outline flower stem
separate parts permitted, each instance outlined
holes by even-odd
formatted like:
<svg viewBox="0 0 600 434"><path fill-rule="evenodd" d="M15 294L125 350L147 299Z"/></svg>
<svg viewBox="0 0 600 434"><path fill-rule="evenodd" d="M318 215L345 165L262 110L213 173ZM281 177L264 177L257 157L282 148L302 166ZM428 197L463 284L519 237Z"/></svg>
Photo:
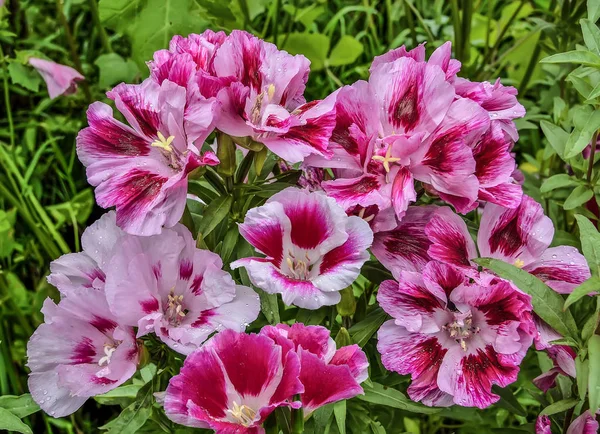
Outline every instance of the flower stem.
<svg viewBox="0 0 600 434"><path fill-rule="evenodd" d="M15 142L15 136L13 120L10 102L9 88L8 81L8 72L6 66L7 63L4 57L4 53L0 44L0 58L2 62L3 68L3 79L4 93L5 105L7 114L7 118L9 126L10 141L11 149L14 148Z"/></svg>
<svg viewBox="0 0 600 434"><path fill-rule="evenodd" d="M98 30L102 45L104 50L109 53L112 53L113 51L112 47L105 29L102 25L99 17L99 13L98 9L97 0L88 0L93 21L96 26Z"/></svg>
<svg viewBox="0 0 600 434"><path fill-rule="evenodd" d="M598 137L598 131L596 131L593 135L591 143L591 149L588 166L587 173L587 180L590 184L592 180L594 162L597 143Z"/></svg>
<svg viewBox="0 0 600 434"><path fill-rule="evenodd" d="M304 419L303 410L304 409L300 408L292 411L292 433L295 434L300 434L304 433Z"/></svg>

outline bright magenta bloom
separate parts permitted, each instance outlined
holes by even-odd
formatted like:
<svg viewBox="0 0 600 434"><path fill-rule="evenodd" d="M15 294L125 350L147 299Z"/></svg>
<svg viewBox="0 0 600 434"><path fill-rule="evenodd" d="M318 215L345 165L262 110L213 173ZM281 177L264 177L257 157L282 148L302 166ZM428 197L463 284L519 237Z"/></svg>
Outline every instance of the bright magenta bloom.
<svg viewBox="0 0 600 434"><path fill-rule="evenodd" d="M232 268L245 267L254 284L269 293L281 293L284 303L315 310L324 305L333 305L339 302L341 290L348 286L358 277L361 267L369 257L367 250L371 245L373 236L368 224L359 217L348 217L342 208L332 199L319 192L312 193L292 187L273 195L265 205L249 210L239 231L245 239L267 258L253 257L238 260L230 264Z"/></svg>
<svg viewBox="0 0 600 434"><path fill-rule="evenodd" d="M85 79L78 71L68 66L63 65L50 61L38 58L31 57L28 61L30 65L34 67L40 74L46 83L51 100L61 95L65 95L74 94L77 90L77 82Z"/></svg>

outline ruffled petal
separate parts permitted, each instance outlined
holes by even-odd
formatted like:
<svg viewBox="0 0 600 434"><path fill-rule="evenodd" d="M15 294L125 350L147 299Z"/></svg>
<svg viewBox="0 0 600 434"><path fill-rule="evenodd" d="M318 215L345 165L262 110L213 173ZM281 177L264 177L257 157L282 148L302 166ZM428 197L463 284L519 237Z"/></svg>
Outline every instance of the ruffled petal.
<svg viewBox="0 0 600 434"><path fill-rule="evenodd" d="M462 218L455 214L448 207L438 208L425 228L425 232L432 244L427 251L430 257L439 261L462 268L472 268L470 260L477 257L477 251L474 242L469 233L466 225Z"/></svg>

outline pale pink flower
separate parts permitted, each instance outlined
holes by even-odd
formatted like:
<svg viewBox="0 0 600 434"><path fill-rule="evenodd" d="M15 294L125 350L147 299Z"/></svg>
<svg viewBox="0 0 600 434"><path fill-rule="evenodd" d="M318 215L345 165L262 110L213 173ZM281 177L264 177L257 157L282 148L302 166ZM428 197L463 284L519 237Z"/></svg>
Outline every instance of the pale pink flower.
<svg viewBox="0 0 600 434"><path fill-rule="evenodd" d="M78 71L68 66L59 64L48 60L32 57L28 61L30 65L34 67L40 74L46 83L50 98L53 99L61 95L67 95L74 94L77 90L77 82L86 79Z"/></svg>
<svg viewBox="0 0 600 434"><path fill-rule="evenodd" d="M338 303L341 298L339 291L350 285L358 277L361 267L369 257L368 249L374 238L368 224L359 217L348 217L342 208L332 199L319 192L312 192L291 187L272 196L263 206L252 209L247 213L243 224L239 227L241 235L258 251L266 256L239 259L231 264L232 268L245 267L253 284L269 293L280 293L285 304L311 309Z"/></svg>
<svg viewBox="0 0 600 434"><path fill-rule="evenodd" d="M68 415L80 408L89 397L105 393L127 381L136 372L138 360L138 350L133 329L119 323L109 310L103 290L83 287L78 291L70 293L56 305L50 298L46 299L42 311L44 315L44 323L39 326L30 339L27 346L28 362L27 366L31 369L28 382L29 389L33 398L45 412L54 417L60 417Z"/></svg>
<svg viewBox="0 0 600 434"><path fill-rule="evenodd" d="M265 434L261 424L277 407L286 406L299 407L301 403L292 401L295 395L303 392L304 388L299 380L300 364L298 357L294 351L284 351L282 347L266 336L238 333L232 330L226 330L213 337L203 346L188 356L180 373L171 379L164 398L164 406L167 416L176 423L193 427L214 429L218 434Z"/></svg>
<svg viewBox="0 0 600 434"><path fill-rule="evenodd" d="M190 111L186 89L168 80L163 81L160 85L149 79L138 85L120 84L107 94L130 124L131 128L115 119L111 107L101 102L94 102L87 111L89 127L82 130L77 137L77 152L80 160L86 166L88 182L97 187L95 193L98 204L105 208L116 206L117 224L126 232L138 235L159 234L162 226L171 227L178 222L184 212L187 190L187 173L200 166L218 164L218 158L211 152L200 155L199 148L212 129L214 100L201 100Z"/></svg>
<svg viewBox="0 0 600 434"><path fill-rule="evenodd" d="M138 338L154 331L159 338L176 351L187 355L203 344L208 337L215 332L230 328L241 333L256 318L260 310L259 296L250 288L236 284L228 273L222 270L223 265L219 256L207 250L197 249L191 233L182 225L178 224L170 229L165 229L158 235L143 237L129 235L123 238L113 250L108 268L105 287L107 300L112 311L122 324L138 327Z"/></svg>
<svg viewBox="0 0 600 434"><path fill-rule="evenodd" d="M588 410L575 419L571 424L567 430L565 434L597 434L599 429L599 424L596 419L596 416L594 415Z"/></svg>
<svg viewBox="0 0 600 434"><path fill-rule="evenodd" d="M453 404L464 406L485 408L498 401L500 397L490 391L493 385L504 387L516 381L520 363L531 345L535 334L530 297L516 289L511 283L483 273L472 280L456 269L438 262L429 262L421 272L402 271L398 282L390 280L382 283L377 294L381 307L394 318L384 323L378 333L378 350L382 356L382 362L386 369L405 375L411 374L412 380L407 392L411 398L430 406L449 406Z"/></svg>

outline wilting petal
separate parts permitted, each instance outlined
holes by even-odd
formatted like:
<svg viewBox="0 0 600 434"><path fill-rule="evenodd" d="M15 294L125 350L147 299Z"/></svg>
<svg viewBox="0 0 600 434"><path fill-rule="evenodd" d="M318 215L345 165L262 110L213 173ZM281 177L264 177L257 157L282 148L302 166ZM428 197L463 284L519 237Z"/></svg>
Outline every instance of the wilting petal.
<svg viewBox="0 0 600 434"><path fill-rule="evenodd" d="M532 380L533 384L543 392L545 393L556 385L556 377L563 372L558 368L553 368L548 371L540 375Z"/></svg>
<svg viewBox="0 0 600 434"><path fill-rule="evenodd" d="M477 257L477 251L474 242L469 233L466 225L462 218L455 214L448 207L438 208L425 228L425 232L432 243L428 250L429 257L454 266L471 268L471 264L470 260Z"/></svg>
<svg viewBox="0 0 600 434"><path fill-rule="evenodd" d="M517 265L528 265L539 258L550 244L554 233L554 228L551 220L543 214L543 208L529 196L523 196L522 201L518 208L512 209L507 209L491 203L486 204L481 218L481 222L477 240L479 251L482 257L492 257L512 262L519 261Z"/></svg>
<svg viewBox="0 0 600 434"><path fill-rule="evenodd" d="M551 421L549 417L545 415L541 416L537 416L539 417L536 419L535 430L535 434L552 434L551 429Z"/></svg>
<svg viewBox="0 0 600 434"><path fill-rule="evenodd" d="M591 274L585 257L574 247L568 246L561 246L546 249L542 255L535 261L527 265L524 269L542 280L549 286L559 293L566 294L572 292L574 288L590 278Z"/></svg>
<svg viewBox="0 0 600 434"><path fill-rule="evenodd" d="M73 68L50 61L38 58L31 57L27 62L38 71L46 83L51 100L61 95L67 95L75 93L77 89L77 82L85 79L80 73Z"/></svg>
<svg viewBox="0 0 600 434"><path fill-rule="evenodd" d="M437 208L434 206L425 206L421 207L409 207L406 214L395 230L375 233L372 252L377 258L397 278L402 270L415 271L420 271L430 259L427 251L431 243L425 233L425 226L430 219L432 214Z"/></svg>
<svg viewBox="0 0 600 434"><path fill-rule="evenodd" d="M594 415L588 410L575 419L571 424L567 430L566 434L598 434L599 425L596 419L596 416Z"/></svg>

